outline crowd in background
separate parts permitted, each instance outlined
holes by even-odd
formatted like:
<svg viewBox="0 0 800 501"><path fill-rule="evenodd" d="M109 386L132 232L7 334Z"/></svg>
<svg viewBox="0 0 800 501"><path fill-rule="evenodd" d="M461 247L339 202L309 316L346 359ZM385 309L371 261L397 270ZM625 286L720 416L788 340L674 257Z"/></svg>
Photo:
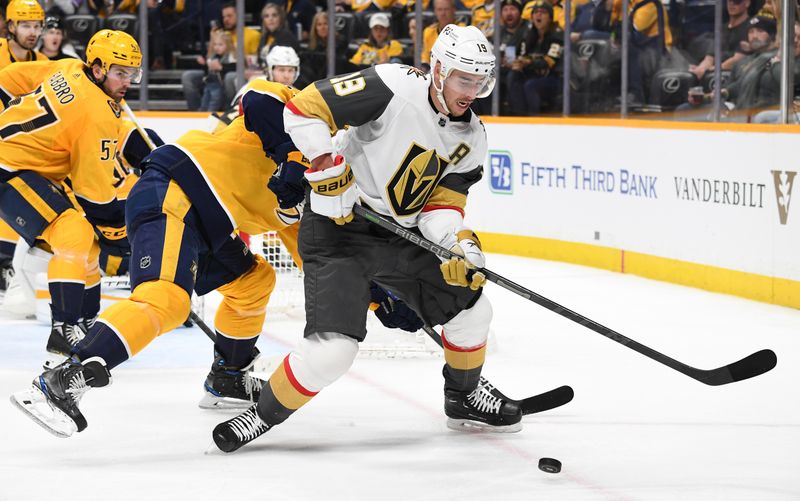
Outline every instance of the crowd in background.
<svg viewBox="0 0 800 501"><path fill-rule="evenodd" d="M571 114L614 112L620 106L622 0L572 0L570 10L572 54L564 56L566 17L563 0L423 0L421 63L427 69L430 49L440 30L448 24L475 25L493 41L495 8L500 8L500 55L498 78L502 115L561 114L563 103L564 64L569 64ZM698 120L707 119L714 72L713 0L629 0L630 25L628 59L627 103L635 111L679 111ZM183 69L181 81L188 110L223 110L243 82L236 80L236 10L234 2L170 0L147 0L150 70ZM781 61L779 55L780 0L723 0L722 56L724 111L774 108L778 105ZM275 46L290 47L299 55L300 69L296 85L302 87L328 74L327 44L329 26L325 0L245 0L244 43L246 78L262 74L267 54ZM388 62L414 63L417 26L414 17L414 0L336 0L335 74ZM48 28L39 44L51 54L81 56L82 47L73 41L70 20L78 16L94 16L100 23L122 16L139 14L139 0L41 0L48 14ZM795 23L794 56L800 55L800 24ZM478 113L490 113L490 98L476 103Z"/></svg>

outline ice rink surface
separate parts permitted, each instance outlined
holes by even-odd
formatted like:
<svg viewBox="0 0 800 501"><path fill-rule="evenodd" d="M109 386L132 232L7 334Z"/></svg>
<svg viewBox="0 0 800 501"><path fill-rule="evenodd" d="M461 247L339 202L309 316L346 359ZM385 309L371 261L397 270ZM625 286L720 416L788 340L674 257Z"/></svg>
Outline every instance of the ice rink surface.
<svg viewBox="0 0 800 501"><path fill-rule="evenodd" d="M692 500L800 500L800 311L599 270L551 262L490 255L489 268L545 296L657 350L698 368L720 367L765 347L776 351L779 365L769 374L721 387L708 387L489 283L486 289L496 310L492 327L496 341L483 373L505 393L517 399L567 383L575 389L575 400L562 408L526 418L520 434L456 433L445 428L440 358L388 360L358 359L350 372L285 422L235 454L214 452L210 430L233 414L197 408L213 349L198 329L180 329L156 340L142 353L113 372L113 385L88 392L80 405L90 427L69 439L54 438L10 405L8 395L27 386L40 369L48 329L33 322L3 318L0 339L0 424L0 500L222 500L231 499L326 500ZM301 335L303 323L276 317L268 321L259 346L266 355L282 352ZM536 469L541 456L558 458L564 464L561 474L548 474Z"/></svg>

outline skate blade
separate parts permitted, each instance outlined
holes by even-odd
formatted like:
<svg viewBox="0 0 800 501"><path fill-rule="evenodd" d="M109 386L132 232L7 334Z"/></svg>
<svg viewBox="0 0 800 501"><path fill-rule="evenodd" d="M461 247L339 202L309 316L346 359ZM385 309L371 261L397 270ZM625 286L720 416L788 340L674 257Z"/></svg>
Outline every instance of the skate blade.
<svg viewBox="0 0 800 501"><path fill-rule="evenodd" d="M11 403L18 408L31 419L53 435L62 438L67 438L79 430L74 421L64 412L49 403L43 392L33 384L31 388L12 394L10 398Z"/></svg>
<svg viewBox="0 0 800 501"><path fill-rule="evenodd" d="M520 422L514 424L502 426L494 426L482 422L465 419L448 418L447 423L448 428L456 431L465 432L474 432L483 431L497 433L513 433L521 431L522 427L522 423Z"/></svg>
<svg viewBox="0 0 800 501"><path fill-rule="evenodd" d="M198 404L201 409L218 410L245 410L252 406L254 402L246 400L237 399L226 397L218 397L207 392L206 393Z"/></svg>

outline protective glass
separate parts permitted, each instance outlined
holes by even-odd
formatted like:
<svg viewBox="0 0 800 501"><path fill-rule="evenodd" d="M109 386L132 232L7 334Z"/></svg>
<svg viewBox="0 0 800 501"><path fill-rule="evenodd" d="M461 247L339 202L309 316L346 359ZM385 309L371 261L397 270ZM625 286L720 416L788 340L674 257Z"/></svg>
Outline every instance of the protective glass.
<svg viewBox="0 0 800 501"><path fill-rule="evenodd" d="M44 25L42 21L20 21L16 24L17 28L18 35L21 31L26 33L33 32L37 34L41 34L44 28Z"/></svg>
<svg viewBox="0 0 800 501"><path fill-rule="evenodd" d="M139 67L131 67L116 65L112 65L108 73L108 76L114 79L131 81L131 83L136 84L141 83L142 73L142 69Z"/></svg>
<svg viewBox="0 0 800 501"><path fill-rule="evenodd" d="M444 86L459 94L473 96L477 98L484 98L490 95L494 87L495 83L494 73L487 75L475 75L459 70L453 70L444 81Z"/></svg>

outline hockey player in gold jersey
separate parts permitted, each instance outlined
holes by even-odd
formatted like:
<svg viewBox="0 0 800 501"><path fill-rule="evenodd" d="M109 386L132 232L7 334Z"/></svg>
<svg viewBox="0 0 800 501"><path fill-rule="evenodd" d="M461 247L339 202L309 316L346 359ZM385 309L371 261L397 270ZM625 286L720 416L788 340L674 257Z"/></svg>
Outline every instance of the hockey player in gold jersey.
<svg viewBox="0 0 800 501"><path fill-rule="evenodd" d="M123 245L126 238L123 209L116 196L114 174L117 143L121 135L120 102L131 84L141 77L141 53L135 40L124 32L104 30L94 35L87 46L87 63L77 60L41 61L9 66L0 72L0 84L13 98L0 117L0 216L31 245L47 245L54 254L47 267L53 323L47 351L65 354L84 336L78 322L82 318L85 286L99 281L98 257L99 247L95 237L95 226L99 238L114 245ZM72 194L65 184L68 177Z"/></svg>
<svg viewBox="0 0 800 501"><path fill-rule="evenodd" d="M9 32L7 40L0 38L0 69L18 61L27 61L48 60L45 55L33 49L42 33L45 14L43 9L36 0L12 0L8 5L6 11L6 18ZM18 238L17 233L4 221L0 220L0 292L5 290L12 273L11 263ZM0 86L0 111L4 108L11 96L7 96Z"/></svg>
<svg viewBox="0 0 800 501"><path fill-rule="evenodd" d="M215 319L217 355L206 383L207 397L200 406L217 407L225 397L249 405L258 400L262 382L250 376L247 370L257 355L255 344L264 320L267 302L276 282L273 268L260 256L252 254L237 235L236 230L257 234L276 229L286 244L297 241L298 208L294 208L304 197L281 185L301 179L308 164L283 130L283 105L298 91L273 82L253 80L241 100L242 115L217 134L192 130L174 143L157 148L143 162L141 176L126 201L126 217L132 249L130 272L132 296L104 310L84 339L73 349L70 360L36 378L31 389L11 398L20 408L56 435L67 436L88 426L77 405L86 389L110 383L110 370L136 354L156 337L178 327L190 313L190 295L194 291L201 295L216 289L224 296ZM287 245L298 263L296 245ZM280 174L273 177L279 165Z"/></svg>

